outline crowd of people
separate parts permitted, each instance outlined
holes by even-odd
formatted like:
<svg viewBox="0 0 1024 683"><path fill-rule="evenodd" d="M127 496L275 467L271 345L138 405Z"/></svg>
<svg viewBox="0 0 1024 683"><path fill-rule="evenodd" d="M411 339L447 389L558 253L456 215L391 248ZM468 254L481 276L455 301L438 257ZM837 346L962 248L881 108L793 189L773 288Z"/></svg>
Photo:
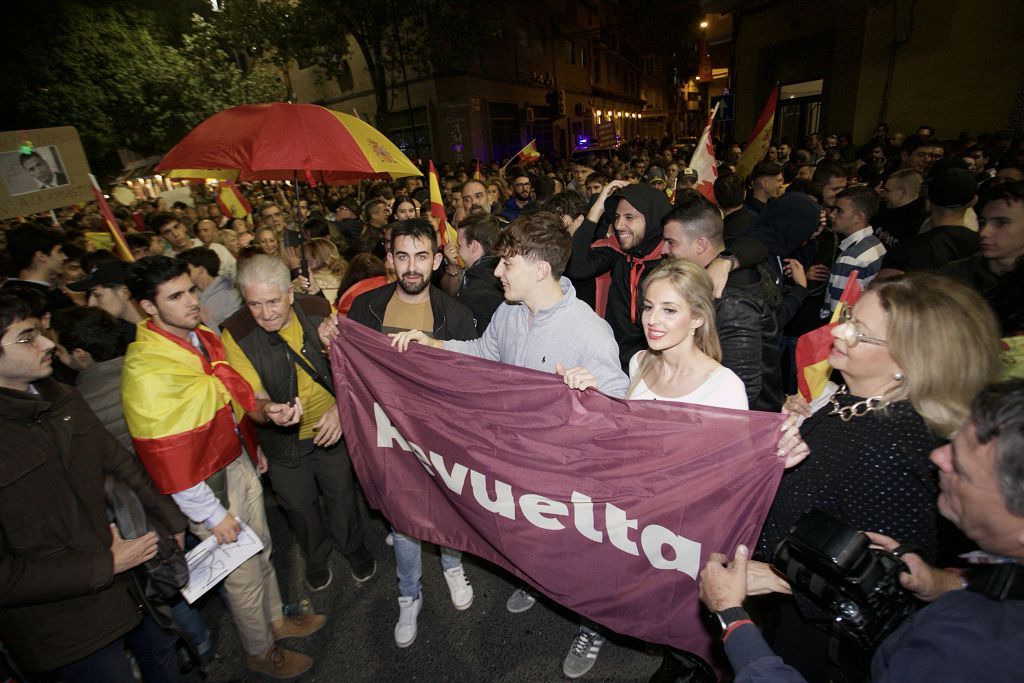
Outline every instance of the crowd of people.
<svg viewBox="0 0 1024 683"><path fill-rule="evenodd" d="M0 292L0 422L13 437L0 460L0 641L24 673L58 671L66 681L134 681L123 650L131 648L145 681L180 681L174 641L181 635L201 665L216 652L200 613L180 597L166 599L176 630L137 610L136 575L171 544L184 548L212 536L221 544L254 534L265 548L227 575L222 590L252 670L284 680L311 669L312 658L276 643L322 629L324 614L285 614L271 555L261 474L265 474L301 550L308 591L324 591L335 578L330 556L337 550L357 583L373 579L379 559L370 554L327 355L339 314L391 336L398 350L417 343L560 375L570 391L788 414L776 448L787 469L755 548L718 549L701 573L701 599L719 618L736 680L1012 680L1023 665L1021 563L1024 558L1024 385L1021 381L1024 310L1024 141L1004 132L940 140L928 125L905 137L881 125L869 141L856 146L848 135L812 135L798 147L785 139L741 178L738 145L719 144L717 178L703 178L685 164L692 150L648 141L528 166L492 163L439 167L440 190L456 239L446 239L422 177L340 186L241 183L253 215L229 217L216 201L216 188L194 185L191 203L145 200L113 209L134 262L95 244L104 222L95 205L58 211L59 226L26 219L2 225L4 283ZM876 649L853 645L830 625L831 618L772 566L773 551L806 512L816 508L867 533L877 547L899 554L908 569L900 581L924 606ZM397 647L413 646L423 599L420 540L394 527L389 534L398 580ZM832 321L831 382L811 400L798 394L797 339ZM126 539L108 519L105 477L129 484L150 521L151 532ZM583 617L561 666L565 677L582 677L595 665L607 632ZM715 681L710 665L693 653L667 648L654 681ZM474 595L457 549L441 548L442 570L455 610L470 609ZM524 584L506 600L509 613L529 611L542 597ZM865 291L851 307L842 298L853 277Z"/></svg>

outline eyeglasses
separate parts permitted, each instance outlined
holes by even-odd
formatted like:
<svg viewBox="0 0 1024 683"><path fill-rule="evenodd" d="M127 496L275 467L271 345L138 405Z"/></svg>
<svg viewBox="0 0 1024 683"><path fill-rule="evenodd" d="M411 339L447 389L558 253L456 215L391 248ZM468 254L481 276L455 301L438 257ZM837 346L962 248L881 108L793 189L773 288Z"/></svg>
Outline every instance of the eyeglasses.
<svg viewBox="0 0 1024 683"><path fill-rule="evenodd" d="M30 332L29 332L28 336L21 338L11 342L0 343L0 346L27 345L34 345L42 335L43 331L41 327L37 327Z"/></svg>
<svg viewBox="0 0 1024 683"><path fill-rule="evenodd" d="M844 306L840 314L837 328L840 335L849 347L853 347L862 342L882 346L888 346L888 341L869 336L857 328L857 323L852 314L852 308Z"/></svg>
<svg viewBox="0 0 1024 683"><path fill-rule="evenodd" d="M531 186L531 182L526 182L524 183L513 183L513 187L518 187L522 188Z"/></svg>

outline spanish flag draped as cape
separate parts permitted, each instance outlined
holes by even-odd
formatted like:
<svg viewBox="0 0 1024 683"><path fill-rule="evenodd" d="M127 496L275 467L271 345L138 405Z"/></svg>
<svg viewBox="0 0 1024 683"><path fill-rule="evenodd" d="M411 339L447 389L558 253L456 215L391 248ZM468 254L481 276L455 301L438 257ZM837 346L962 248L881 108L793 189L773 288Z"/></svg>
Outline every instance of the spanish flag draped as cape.
<svg viewBox="0 0 1024 683"><path fill-rule="evenodd" d="M235 429L236 420L250 456L256 459L257 445L254 427L245 412L255 408L256 402L252 387L226 361L222 341L204 326L194 330L210 356L209 360L186 340L166 332L148 320L138 324L136 341L128 347L121 382L124 414L137 453L159 490L166 494L179 492L200 483L236 459L241 454L241 443Z"/></svg>

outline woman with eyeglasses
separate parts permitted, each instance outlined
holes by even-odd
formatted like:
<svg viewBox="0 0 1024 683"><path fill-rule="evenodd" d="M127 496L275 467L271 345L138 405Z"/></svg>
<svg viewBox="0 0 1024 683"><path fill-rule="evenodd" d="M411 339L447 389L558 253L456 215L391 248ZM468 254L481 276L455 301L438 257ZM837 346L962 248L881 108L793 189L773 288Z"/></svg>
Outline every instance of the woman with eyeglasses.
<svg viewBox="0 0 1024 683"><path fill-rule="evenodd" d="M842 385L831 388L811 406L794 397L787 401L783 411L789 413L779 454L807 458L784 475L759 541L760 559L770 559L778 543L809 508L818 508L860 530L882 533L916 549L929 562L938 550L937 477L928 454L954 435L968 415L971 399L998 373L999 333L993 314L975 291L939 275L917 272L889 279L877 279L831 331L833 341L828 363L842 376ZM850 680L865 680L871 652L835 650L838 641L830 640L826 615L800 598L778 598L766 612L765 632L776 653L810 680L826 680L831 670L845 670ZM754 572L771 579L767 566L756 562Z"/></svg>

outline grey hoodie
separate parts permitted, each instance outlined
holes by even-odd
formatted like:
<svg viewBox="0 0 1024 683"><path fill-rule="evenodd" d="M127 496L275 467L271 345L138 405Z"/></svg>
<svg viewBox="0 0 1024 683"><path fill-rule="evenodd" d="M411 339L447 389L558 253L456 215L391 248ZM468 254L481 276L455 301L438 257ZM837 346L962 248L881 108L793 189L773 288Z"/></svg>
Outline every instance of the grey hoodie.
<svg viewBox="0 0 1024 683"><path fill-rule="evenodd" d="M554 305L532 316L528 307L522 304L501 303L481 338L469 341L445 340L443 348L516 366L554 373L556 363L567 368L582 366L590 370L598 380L598 387L601 392L614 397L624 397L629 382L620 365L618 348L609 325L586 304L576 298L575 291L568 279L562 276L559 283L564 295Z"/></svg>

